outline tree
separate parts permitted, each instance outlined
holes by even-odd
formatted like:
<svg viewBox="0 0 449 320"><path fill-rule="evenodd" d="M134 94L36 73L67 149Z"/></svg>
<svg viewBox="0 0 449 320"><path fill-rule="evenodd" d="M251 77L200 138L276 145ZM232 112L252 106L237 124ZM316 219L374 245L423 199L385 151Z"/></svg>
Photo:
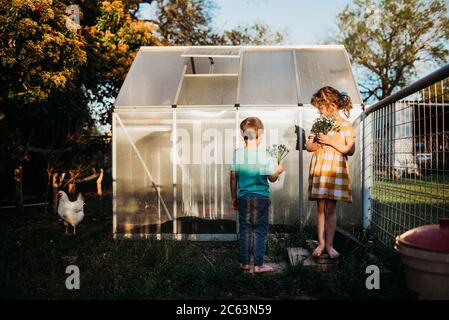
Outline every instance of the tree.
<svg viewBox="0 0 449 320"><path fill-rule="evenodd" d="M63 90L67 82L76 77L78 68L86 62L85 43L82 36L66 28L66 21L67 17L64 13L65 6L56 1L52 5L50 1L39 0L35 1L17 0L1 0L0 15L0 56L1 60L0 73L0 102L5 105L13 105L21 107L29 107L44 103L48 98L50 92Z"/></svg>
<svg viewBox="0 0 449 320"><path fill-rule="evenodd" d="M273 32L271 27L265 23L260 21L257 21L250 25L240 25L233 29L224 31L223 37L220 43L227 45L272 45L281 44L285 41L286 34L278 30Z"/></svg>
<svg viewBox="0 0 449 320"><path fill-rule="evenodd" d="M23 173L42 172L46 179L47 195L51 186L61 187L65 185L73 192L76 184L95 179L100 183L103 176L102 167L107 168L109 144L106 140L97 141L99 133L96 127L96 121L92 116L93 109L102 124L109 123L112 103L139 48L148 45L242 44L253 42L268 43L269 28L261 23L229 31L226 35L213 30L211 16L215 3L211 0L148 0L78 1L81 11L81 28L70 28L67 9L73 2L69 0L0 0L0 149L0 174L7 172L15 182L15 192L18 211L23 211ZM138 15L140 3L156 4L156 16L153 21ZM87 178L84 173L91 173Z"/></svg>
<svg viewBox="0 0 449 320"><path fill-rule="evenodd" d="M219 35L213 31L211 26L212 18L211 13L216 7L213 1L209 0L156 0L157 4L156 22L159 28L159 33L161 37L161 41L166 44L179 45L212 45L219 39Z"/></svg>
<svg viewBox="0 0 449 320"><path fill-rule="evenodd" d="M95 22L92 26L85 26L84 32L88 46L88 62L82 73L84 78L83 83L89 90L92 104L103 124L110 123L111 107L129 68L140 46L165 45L212 45L271 44L283 42L284 36L280 31L270 33L271 28L262 22L257 22L252 25L240 26L235 29L221 33L214 30L211 24L212 20L212 13L215 8L214 1L208 0L116 0L99 2L99 13ZM140 19L139 6L142 2L157 6L154 19L147 17Z"/></svg>
<svg viewBox="0 0 449 320"><path fill-rule="evenodd" d="M82 72L83 78L83 83L89 91L92 103L95 107L98 116L102 123L109 123L111 114L110 109L115 98L137 52L141 46L147 46L160 45L155 34L157 27L151 22L133 19L131 13L126 11L123 2L116 0L111 2L107 1L102 2L100 8L100 14L97 19L95 25L85 27L85 36L88 43L88 63Z"/></svg>
<svg viewBox="0 0 449 320"><path fill-rule="evenodd" d="M46 108L50 99L55 95L72 92L71 82L76 80L79 68L86 62L85 42L82 36L77 32L66 27L67 17L64 12L65 8L62 2L39 0L34 1L18 0L1 0L0 15L0 113L3 119L0 123L0 145L2 152L4 167L12 169L15 183L17 210L23 212L22 180L23 174L23 164L31 160L32 144L38 135L43 133L39 125L42 118L49 114L51 108Z"/></svg>
<svg viewBox="0 0 449 320"><path fill-rule="evenodd" d="M438 82L431 86L427 89L419 92L420 96L421 99L426 102L433 103L440 103L444 102L445 104L449 103L449 79L447 78L443 80Z"/></svg>
<svg viewBox="0 0 449 320"><path fill-rule="evenodd" d="M444 63L448 59L449 19L447 12L447 7L444 0L382 0L378 1L370 0L355 0L353 4L346 7L337 17L337 21L339 32L335 40L344 45L348 52L352 61L360 71L360 85L365 101L378 99L380 100L390 95L396 90L406 85L416 74L416 64L424 62Z"/></svg>

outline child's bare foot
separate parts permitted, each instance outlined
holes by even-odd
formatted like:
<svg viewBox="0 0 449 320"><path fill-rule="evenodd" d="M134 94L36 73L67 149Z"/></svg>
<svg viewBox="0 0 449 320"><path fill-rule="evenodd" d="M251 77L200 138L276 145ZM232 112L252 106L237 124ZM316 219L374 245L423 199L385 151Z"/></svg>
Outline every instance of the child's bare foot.
<svg viewBox="0 0 449 320"><path fill-rule="evenodd" d="M316 247L312 254L315 257L319 257L321 256L325 246L324 245L320 245Z"/></svg>
<svg viewBox="0 0 449 320"><path fill-rule="evenodd" d="M244 272L249 272L251 268L250 264L242 264L241 266L241 270Z"/></svg>
<svg viewBox="0 0 449 320"><path fill-rule="evenodd" d="M267 265L262 265L264 266L255 266L254 269L254 273L256 274L265 273L269 273L276 272L276 269L272 267Z"/></svg>
<svg viewBox="0 0 449 320"><path fill-rule="evenodd" d="M338 258L340 254L333 248L333 246L329 247L327 247L326 250L328 254L331 259L336 259Z"/></svg>

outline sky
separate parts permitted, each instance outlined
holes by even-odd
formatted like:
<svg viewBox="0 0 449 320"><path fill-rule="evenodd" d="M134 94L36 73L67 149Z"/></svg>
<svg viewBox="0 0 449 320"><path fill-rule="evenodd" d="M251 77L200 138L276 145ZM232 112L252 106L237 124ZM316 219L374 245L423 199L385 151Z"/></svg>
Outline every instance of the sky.
<svg viewBox="0 0 449 320"><path fill-rule="evenodd" d="M214 0L218 7L215 11L214 16L214 24L219 30L230 29L240 24L248 24L254 21L262 21L273 27L276 30L287 31L288 37L284 44L301 45L316 44L325 39L336 30L335 17L345 6L351 2L350 0L240 0Z"/></svg>
<svg viewBox="0 0 449 320"><path fill-rule="evenodd" d="M283 43L287 45L298 45L317 44L335 32L336 28L335 21L336 14L342 10L351 1L349 0L244 0L214 0L216 7L212 14L212 25L219 31L228 30L240 25L244 25L251 24L256 21L260 21L265 23L274 29L273 31L281 31L288 36ZM154 11L149 5L145 4L141 6L140 16L144 17L151 17Z"/></svg>
<svg viewBox="0 0 449 320"><path fill-rule="evenodd" d="M353 0L211 0L217 6L212 12L212 25L217 32L225 30L229 30L239 25L249 25L256 21L261 21L273 28L273 32L280 31L286 34L283 45L309 45L318 44L334 36L337 32L336 19L337 14L343 10ZM151 7L149 4L143 4L140 9L142 17L151 18L154 14L156 6ZM417 72L420 77L429 73L429 68L435 69L437 67L426 64L417 64ZM448 5L449 8L449 0L445 0Z"/></svg>

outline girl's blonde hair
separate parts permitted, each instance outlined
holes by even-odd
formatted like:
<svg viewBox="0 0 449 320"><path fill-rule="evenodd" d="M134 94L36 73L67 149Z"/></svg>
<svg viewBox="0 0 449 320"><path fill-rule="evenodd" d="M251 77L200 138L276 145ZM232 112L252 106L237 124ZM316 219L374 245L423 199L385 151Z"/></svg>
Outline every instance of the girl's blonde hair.
<svg viewBox="0 0 449 320"><path fill-rule="evenodd" d="M336 89L329 86L327 86L320 89L313 95L311 100L311 104L318 108L320 111L324 111L324 114L329 114L329 110L332 105L336 106L339 110L343 110L344 115L349 118L350 114L350 110L352 109L352 102L350 96L345 92L340 92Z"/></svg>

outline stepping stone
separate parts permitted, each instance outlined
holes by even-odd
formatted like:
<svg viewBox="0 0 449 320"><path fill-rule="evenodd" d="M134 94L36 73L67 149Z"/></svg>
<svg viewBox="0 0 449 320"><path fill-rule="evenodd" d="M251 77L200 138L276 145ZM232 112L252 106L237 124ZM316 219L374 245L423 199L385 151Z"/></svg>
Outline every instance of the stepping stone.
<svg viewBox="0 0 449 320"><path fill-rule="evenodd" d="M335 268L337 264L335 260L328 259L328 260L323 259L319 260L316 258L312 256L309 257L309 258L305 260L303 264L304 266L313 268L317 270L317 271L321 271L325 272L326 271L330 271Z"/></svg>
<svg viewBox="0 0 449 320"><path fill-rule="evenodd" d="M305 267L315 268L319 271L328 271L335 267L338 261L335 259L331 259L327 254L323 254L319 257L313 257L308 249L299 247L297 248L287 248L287 250L290 262L293 266L301 264Z"/></svg>
<svg viewBox="0 0 449 320"><path fill-rule="evenodd" d="M285 262L280 262L276 263L274 262L265 263L265 264L276 269L277 271L274 273L284 273L287 268L287 263Z"/></svg>
<svg viewBox="0 0 449 320"><path fill-rule="evenodd" d="M299 247L300 248L287 248L288 255L290 263L294 266L299 264L306 260L311 254L307 249Z"/></svg>
<svg viewBox="0 0 449 320"><path fill-rule="evenodd" d="M330 264L334 264L336 263L338 259L331 259L327 253L323 253L320 257L313 257L316 261L317 263L324 264L328 263ZM312 252L318 247L319 243L318 241L309 239L310 240L306 240L311 252Z"/></svg>
<svg viewBox="0 0 449 320"><path fill-rule="evenodd" d="M306 258L303 263L303 266L308 267L316 267L317 265L316 261L315 260L312 256L310 256Z"/></svg>
<svg viewBox="0 0 449 320"><path fill-rule="evenodd" d="M319 243L318 241L310 239L306 240L306 242L307 243L309 247L312 251L315 250L316 247L318 247Z"/></svg>

